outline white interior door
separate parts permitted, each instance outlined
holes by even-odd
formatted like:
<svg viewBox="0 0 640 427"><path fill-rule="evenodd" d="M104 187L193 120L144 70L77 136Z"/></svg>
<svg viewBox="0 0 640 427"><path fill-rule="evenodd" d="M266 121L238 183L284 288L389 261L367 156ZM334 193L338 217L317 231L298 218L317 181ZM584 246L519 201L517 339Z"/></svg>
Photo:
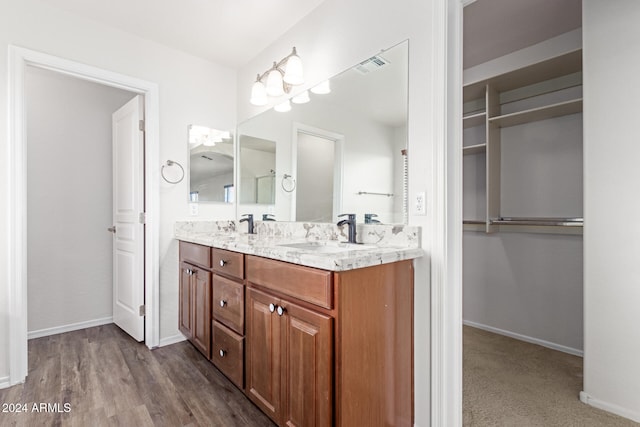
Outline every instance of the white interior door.
<svg viewBox="0 0 640 427"><path fill-rule="evenodd" d="M136 96L112 115L113 137L113 222L114 226L113 265L113 322L139 342L144 340L144 205L144 133L141 129L140 121L144 119L142 96Z"/></svg>

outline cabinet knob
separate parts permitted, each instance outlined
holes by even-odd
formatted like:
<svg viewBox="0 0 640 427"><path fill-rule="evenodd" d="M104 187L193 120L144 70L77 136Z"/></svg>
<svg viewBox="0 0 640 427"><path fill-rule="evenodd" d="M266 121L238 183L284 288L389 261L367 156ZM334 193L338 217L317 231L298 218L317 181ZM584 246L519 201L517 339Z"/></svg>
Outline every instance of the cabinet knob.
<svg viewBox="0 0 640 427"><path fill-rule="evenodd" d="M284 314L285 310L283 307L279 306L277 308L277 313L280 317L281 316Z"/></svg>
<svg viewBox="0 0 640 427"><path fill-rule="evenodd" d="M275 311L276 307L272 302L270 305L269 303L269 310L272 314Z"/></svg>
<svg viewBox="0 0 640 427"><path fill-rule="evenodd" d="M223 260L221 259L219 262L220 267L224 267L228 262L229 261Z"/></svg>
<svg viewBox="0 0 640 427"><path fill-rule="evenodd" d="M227 301L225 300L220 300L219 305L220 303L220 307L224 307L227 303Z"/></svg>
<svg viewBox="0 0 640 427"><path fill-rule="evenodd" d="M221 349L220 348L219 353L220 357L224 357L225 356L227 352L225 350Z"/></svg>

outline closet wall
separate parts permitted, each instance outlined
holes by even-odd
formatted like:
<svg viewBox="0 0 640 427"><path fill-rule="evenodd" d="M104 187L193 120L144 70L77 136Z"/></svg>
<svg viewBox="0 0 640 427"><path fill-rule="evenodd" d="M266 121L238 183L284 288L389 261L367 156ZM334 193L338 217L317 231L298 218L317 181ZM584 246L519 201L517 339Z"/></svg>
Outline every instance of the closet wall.
<svg viewBox="0 0 640 427"><path fill-rule="evenodd" d="M542 226L531 222L509 222L509 218L582 218L582 140L580 30L576 30L465 71L465 117L464 146L469 147L464 152L464 208L465 230L463 238L463 317L466 324L581 355L583 347L583 294L582 227L580 221L559 226L557 220ZM566 54L568 59L552 66L550 76L542 78L544 71L535 70L514 90L512 82L523 75L519 72L508 78L497 78L503 74ZM497 117L534 109L523 119L509 118L515 125ZM479 82L480 92L469 95L470 83Z"/></svg>

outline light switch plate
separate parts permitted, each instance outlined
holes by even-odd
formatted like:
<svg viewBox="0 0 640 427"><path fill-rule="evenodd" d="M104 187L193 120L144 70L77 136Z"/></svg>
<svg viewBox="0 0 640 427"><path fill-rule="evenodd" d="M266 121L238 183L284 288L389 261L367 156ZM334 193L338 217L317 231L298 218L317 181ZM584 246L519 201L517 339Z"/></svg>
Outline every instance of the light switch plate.
<svg viewBox="0 0 640 427"><path fill-rule="evenodd" d="M414 204L414 210L416 215L426 215L426 197L425 192L417 192L415 193Z"/></svg>
<svg viewBox="0 0 640 427"><path fill-rule="evenodd" d="M198 203L189 203L189 212L191 216L197 216L199 212L199 210Z"/></svg>

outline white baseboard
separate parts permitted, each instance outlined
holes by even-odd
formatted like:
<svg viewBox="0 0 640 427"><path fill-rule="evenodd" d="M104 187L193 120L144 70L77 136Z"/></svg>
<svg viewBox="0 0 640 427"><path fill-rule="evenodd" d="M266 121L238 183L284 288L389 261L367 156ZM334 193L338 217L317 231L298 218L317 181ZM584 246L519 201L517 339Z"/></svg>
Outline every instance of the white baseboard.
<svg viewBox="0 0 640 427"><path fill-rule="evenodd" d="M554 343L536 338L531 337L513 332L485 325L467 320L463 320L463 324L469 326L487 331L512 338L546 347L555 350L581 357L583 357L584 351L573 348Z"/></svg>
<svg viewBox="0 0 640 427"><path fill-rule="evenodd" d="M0 377L0 389L2 389L10 387L11 385L9 376L4 376L6 377Z"/></svg>
<svg viewBox="0 0 640 427"><path fill-rule="evenodd" d="M583 391L579 393L580 400L584 403L593 407L604 410L623 417L632 420L636 422L640 422L640 412L624 408L617 405L605 402L594 397Z"/></svg>
<svg viewBox="0 0 640 427"><path fill-rule="evenodd" d="M32 331L28 331L28 339L32 339L78 330L113 323L113 317L108 317L106 318L96 319L88 321L81 322L49 328Z"/></svg>
<svg viewBox="0 0 640 427"><path fill-rule="evenodd" d="M159 347L167 346L173 344L184 341L187 339L180 333L177 334L173 336L167 337L160 339Z"/></svg>

